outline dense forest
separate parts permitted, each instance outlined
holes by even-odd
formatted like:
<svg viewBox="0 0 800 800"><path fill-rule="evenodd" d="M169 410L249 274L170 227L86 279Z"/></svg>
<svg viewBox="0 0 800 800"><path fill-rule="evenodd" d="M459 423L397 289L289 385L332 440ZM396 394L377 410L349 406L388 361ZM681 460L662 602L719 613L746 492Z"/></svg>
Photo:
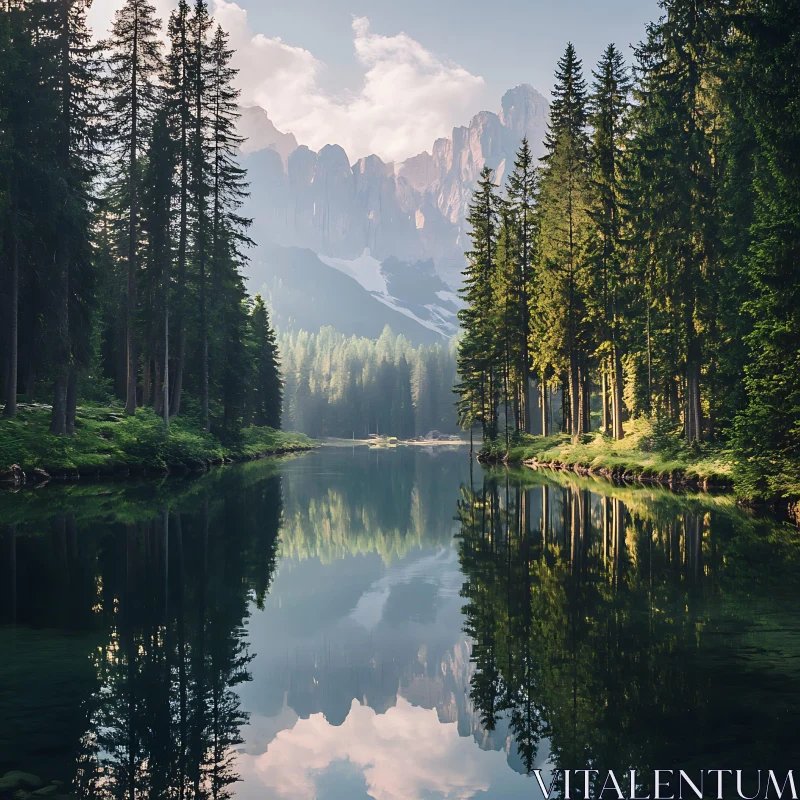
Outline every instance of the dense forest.
<svg viewBox="0 0 800 800"><path fill-rule="evenodd" d="M588 83L573 45L569 44L557 67L544 159L537 165L524 141L502 188L485 168L470 209L471 245L462 293L467 305L459 317L464 331L459 350L459 415L462 426L480 425L488 441L534 430L533 421L553 388L563 389L563 429L577 442L592 429L591 404L600 397L600 430L614 440L624 437L623 423L639 416L681 433L690 448L705 448L707 442L733 449L737 481L746 494L772 497L796 493L800 484L800 138L797 23L800 7L796 0L710 2L663 0L661 20L650 24L629 68L617 47L609 44Z"/></svg>
<svg viewBox="0 0 800 800"><path fill-rule="evenodd" d="M7 418L16 415L18 399L52 403L51 432L73 434L78 399L106 403L119 397L128 416L149 405L169 425L170 415L187 414L204 430L231 431L249 424L280 427L281 387L275 337L263 301L246 297L241 270L248 244L248 221L238 213L247 188L245 171L238 166L237 99L227 34L211 20L206 0L180 1L167 22L165 46L161 23L148 0L124 0L107 39L96 43L87 27L85 0L7 0L0 14L0 277L0 396Z"/></svg>
<svg viewBox="0 0 800 800"><path fill-rule="evenodd" d="M457 431L452 388L456 374L455 344L413 347L403 335L395 336L388 325L377 340L346 336L328 327L321 329L318 334L302 331L282 334L278 340L284 379L284 418L288 427L315 437L323 435L364 439L369 433L409 438L425 435L434 431L451 435Z"/></svg>

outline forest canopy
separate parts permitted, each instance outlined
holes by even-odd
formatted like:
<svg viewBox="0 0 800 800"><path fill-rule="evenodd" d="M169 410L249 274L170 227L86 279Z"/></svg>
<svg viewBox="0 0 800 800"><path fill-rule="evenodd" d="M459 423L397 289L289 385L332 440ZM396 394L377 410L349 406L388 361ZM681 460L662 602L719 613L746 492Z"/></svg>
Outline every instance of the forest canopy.
<svg viewBox="0 0 800 800"><path fill-rule="evenodd" d="M78 400L108 403L115 397L124 401L126 415L149 405L168 427L170 416L188 413L202 429L232 432L247 424L280 427L281 385L275 337L263 300L247 298L243 277L250 222L238 213L247 191L246 172L239 166L238 95L227 33L211 19L206 0L180 0L164 26L148 0L126 0L116 14L107 40L96 43L86 25L87 0L8 0L0 14L0 275L0 393L6 418L16 415L18 400L52 403L51 432L61 435L74 433Z"/></svg>
<svg viewBox="0 0 800 800"><path fill-rule="evenodd" d="M694 453L708 446L733 449L737 486L745 496L774 498L800 495L800 105L798 0L732 1L663 0L661 19L649 25L629 67L621 51L611 43L588 78L572 43L557 64L544 157L536 164L525 140L501 187L491 169L485 168L470 208L471 243L462 292L467 307L459 314L463 330L459 353L459 417L463 427L480 425L487 441L533 432L532 417L549 406L548 393L563 392L563 429L577 443L592 430L592 399L600 394L600 432L613 439L623 439L626 420L649 417L657 431L679 432Z"/></svg>
<svg viewBox="0 0 800 800"><path fill-rule="evenodd" d="M284 418L288 427L315 437L323 435L360 439L372 434L409 438L423 436L435 431L452 435L457 429L452 388L456 373L455 344L413 347L403 335L396 336L387 325L379 339L347 337L327 326L315 334L303 331L282 334L278 340L285 379L284 400Z"/></svg>

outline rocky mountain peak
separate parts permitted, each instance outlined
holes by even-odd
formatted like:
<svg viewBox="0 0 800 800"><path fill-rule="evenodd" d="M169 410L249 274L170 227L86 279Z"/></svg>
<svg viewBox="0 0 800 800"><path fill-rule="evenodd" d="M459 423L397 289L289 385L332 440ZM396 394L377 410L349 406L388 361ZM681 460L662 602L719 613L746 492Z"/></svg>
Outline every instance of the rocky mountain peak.
<svg viewBox="0 0 800 800"><path fill-rule="evenodd" d="M529 137L542 131L546 125L549 111L549 103L545 97L529 84L520 84L504 94L501 103L500 119L503 125L516 133L521 137L526 135Z"/></svg>
<svg viewBox="0 0 800 800"><path fill-rule="evenodd" d="M240 116L238 123L238 133L246 139L241 148L242 153L247 154L267 149L272 149L279 153L285 169L288 162L288 156L299 146L295 137L292 133L282 133L276 128L263 108L256 106L242 107L238 109Z"/></svg>

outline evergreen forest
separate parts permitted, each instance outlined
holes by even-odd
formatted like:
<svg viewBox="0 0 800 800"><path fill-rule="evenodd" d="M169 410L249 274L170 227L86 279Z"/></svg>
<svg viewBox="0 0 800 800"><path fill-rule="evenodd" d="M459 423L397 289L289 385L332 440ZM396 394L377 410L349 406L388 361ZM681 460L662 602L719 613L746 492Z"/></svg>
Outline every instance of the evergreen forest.
<svg viewBox="0 0 800 800"><path fill-rule="evenodd" d="M314 437L323 436L362 439L370 434L395 436L407 439L425 436L430 433L455 434L457 429L452 388L456 374L455 344L412 347L404 335L395 336L388 325L377 340L345 336L329 327L321 329L318 334L302 331L282 334L278 340L284 378L284 417L287 427Z"/></svg>
<svg viewBox="0 0 800 800"><path fill-rule="evenodd" d="M649 419L657 436L682 437L684 450L696 457L713 448L732 453L734 477L743 496L772 498L796 496L800 491L800 141L798 2L663 0L661 19L650 24L630 60L612 43L588 76L572 43L557 64L544 157L536 163L525 140L501 186L490 169L484 169L470 208L471 242L464 278L457 388L460 423L465 427L481 426L484 438L509 450L511 439L548 427L549 393L563 394L561 430L578 445L598 430L611 441L623 439L630 420Z"/></svg>
<svg viewBox="0 0 800 800"><path fill-rule="evenodd" d="M19 402L51 404L49 431L59 437L75 433L77 401L107 405L118 399L128 417L145 407L169 429L170 419L182 414L200 430L230 435L250 425L280 427L281 389L276 339L263 300L246 296L241 269L247 257L249 220L239 215L248 180L238 161L238 94L227 33L212 21L206 0L181 0L163 25L148 0L126 0L117 12L107 40L97 42L86 26L86 0L7 0L0 15L0 271L0 390L6 418L16 416Z"/></svg>

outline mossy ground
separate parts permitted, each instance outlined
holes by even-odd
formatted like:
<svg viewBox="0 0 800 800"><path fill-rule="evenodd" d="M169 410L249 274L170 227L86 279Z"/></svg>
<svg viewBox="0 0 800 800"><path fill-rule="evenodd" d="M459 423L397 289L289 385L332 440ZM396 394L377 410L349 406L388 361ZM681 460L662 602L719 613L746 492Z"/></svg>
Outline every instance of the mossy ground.
<svg viewBox="0 0 800 800"><path fill-rule="evenodd" d="M17 463L26 471L40 468L46 471L102 471L125 467L158 470L170 466L229 458L235 460L252 458L269 453L306 449L313 446L312 440L302 434L255 427L245 428L223 439L202 430L197 421L190 416L173 418L169 436L165 437L163 421L148 409L138 409L134 417L124 415L121 408L102 406L86 406L78 408L75 435L60 437L49 433L50 411L44 407L22 407L14 419L0 419L0 470Z"/></svg>
<svg viewBox="0 0 800 800"><path fill-rule="evenodd" d="M646 420L636 420L626 425L624 439L617 441L596 432L583 436L580 442L574 444L567 434L559 434L547 437L523 435L514 436L508 449L508 462L517 463L535 460L542 464L556 464L596 471L604 470L659 480L692 481L718 486L728 486L732 484L733 465L729 451L709 444L687 445L676 431L666 430ZM488 444L482 454L490 460L503 460L507 454L504 437Z"/></svg>

